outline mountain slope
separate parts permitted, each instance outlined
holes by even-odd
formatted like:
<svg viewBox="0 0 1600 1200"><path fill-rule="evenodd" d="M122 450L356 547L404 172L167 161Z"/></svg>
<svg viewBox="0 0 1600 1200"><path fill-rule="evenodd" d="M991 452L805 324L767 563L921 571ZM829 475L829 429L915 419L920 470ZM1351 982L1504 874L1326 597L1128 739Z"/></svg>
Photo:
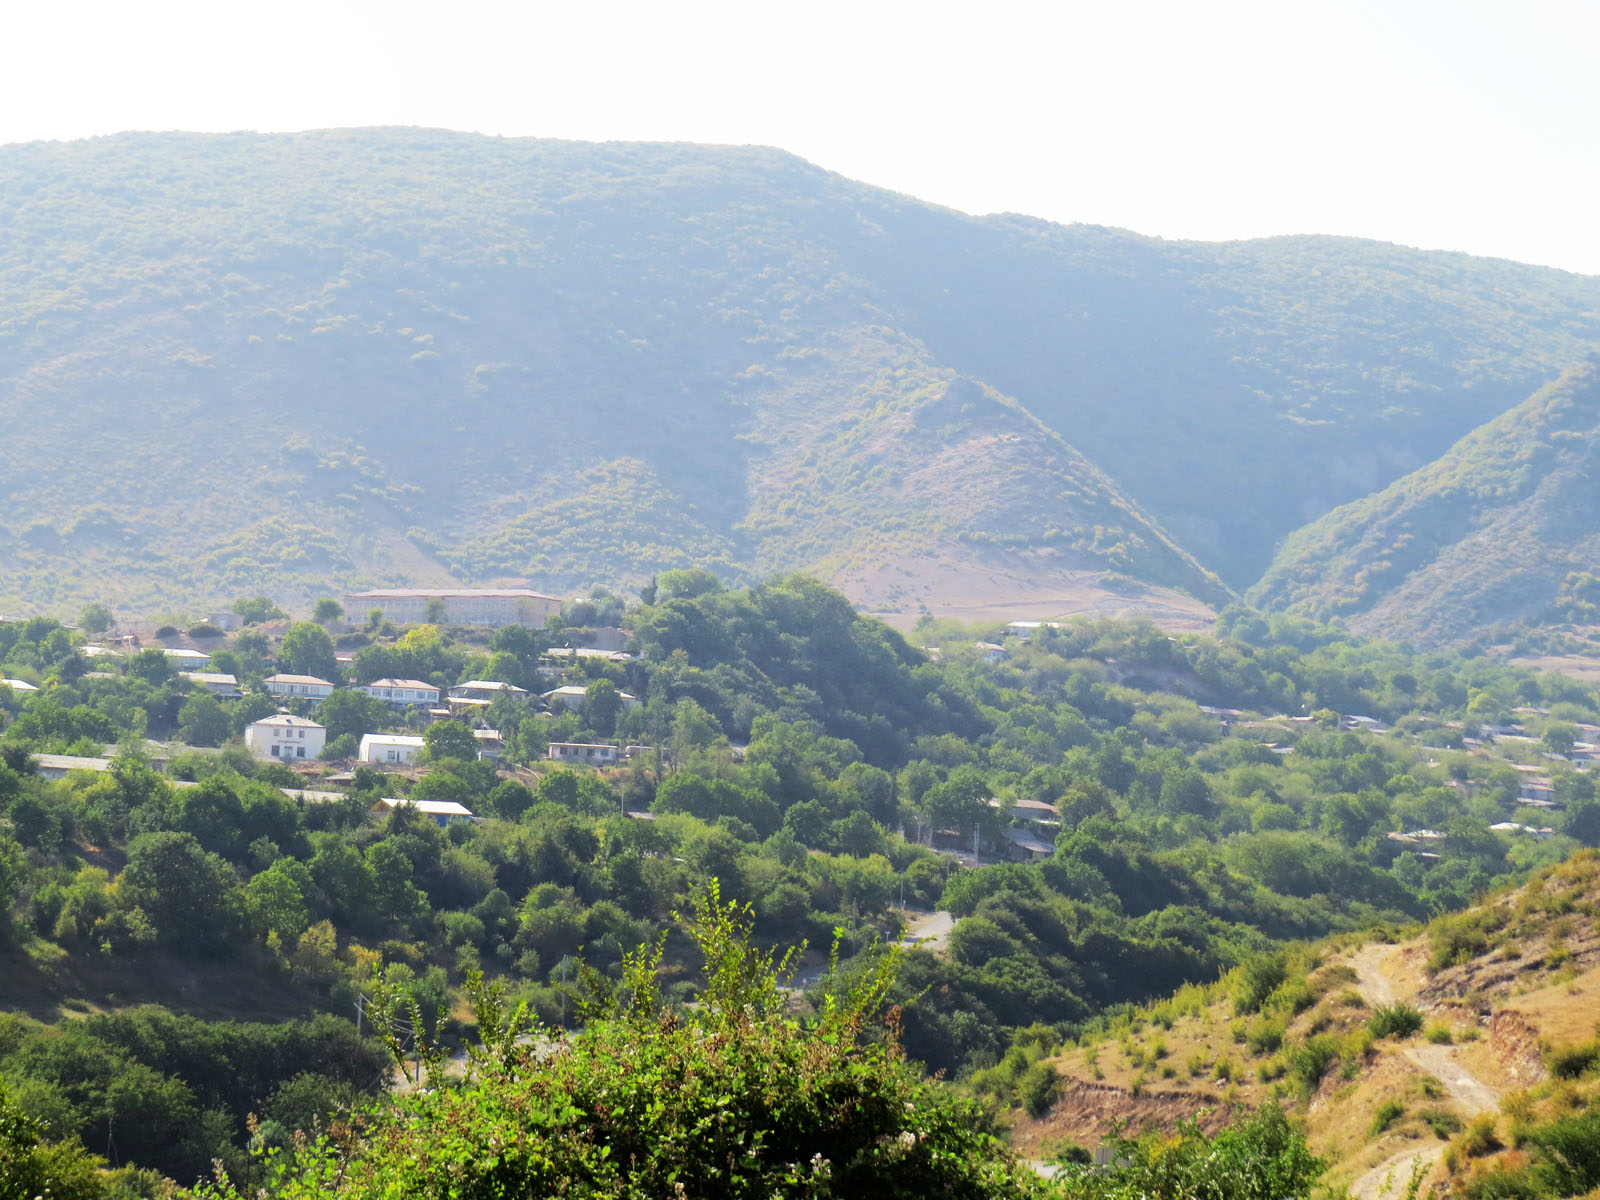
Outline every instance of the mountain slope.
<svg viewBox="0 0 1600 1200"><path fill-rule="evenodd" d="M991 579L994 591L1113 572L1215 601L1251 581L1287 532L1433 458L1600 340L1600 282L1541 269L1327 238L1206 246L1006 217L975 219L845 180L773 150L506 140L422 130L359 130L290 135L143 135L1 148L0 347L1 607L60 610L96 593L132 604L197 603L263 587L287 598L344 584L529 579L550 589L635 578L666 566L700 562L736 577L801 567L828 569L864 603L916 608L941 578ZM967 397L936 425L913 415L952 389Z"/></svg>
<svg viewBox="0 0 1600 1200"><path fill-rule="evenodd" d="M1323 618L1338 617L1353 628L1438 644L1466 641L1499 623L1546 614L1569 573L1592 568L1600 554L1600 522L1594 508L1600 489L1600 362L1591 358L1462 440L1444 456L1371 497L1339 509L1291 537L1250 598L1254 602Z"/></svg>
<svg viewBox="0 0 1600 1200"><path fill-rule="evenodd" d="M531 578L552 588L635 578L681 564L704 564L736 578L830 562L840 569L893 543L898 554L934 553L980 567L990 530L1062 552L1061 570L1138 568L1146 579L1216 599L1226 592L1088 461L1012 404L936 362L916 340L883 324L867 287L842 268L808 208L836 220L842 183L774 152L515 144L444 134L370 132L271 139L156 138L13 150L3 185L24 235L11 245L3 277L20 302L0 338L11 536L0 541L1 600L44 608L111 591L130 603L216 598L255 588L300 595L341 583ZM906 479L964 446L971 451L960 477L922 476L908 499ZM120 177L155 160L171 169L136 186ZM936 429L912 413L945 404ZM66 160L65 183L35 160ZM924 601L913 571L903 600Z"/></svg>

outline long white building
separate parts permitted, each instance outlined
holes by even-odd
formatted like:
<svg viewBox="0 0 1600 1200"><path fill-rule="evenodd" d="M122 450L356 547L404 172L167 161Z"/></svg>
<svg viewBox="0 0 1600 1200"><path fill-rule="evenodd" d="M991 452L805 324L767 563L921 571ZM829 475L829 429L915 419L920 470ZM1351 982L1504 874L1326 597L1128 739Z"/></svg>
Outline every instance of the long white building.
<svg viewBox="0 0 1600 1200"><path fill-rule="evenodd" d="M443 601L443 623L497 627L516 624L534 628L543 628L551 616L559 614L561 602L558 598L524 589L379 589L345 595L344 608L348 619L359 622L373 609L381 610L385 619L401 624L425 622L430 601Z"/></svg>
<svg viewBox="0 0 1600 1200"><path fill-rule="evenodd" d="M437 704L440 699L440 690L423 680L384 678L355 688L375 698L397 706L428 704Z"/></svg>

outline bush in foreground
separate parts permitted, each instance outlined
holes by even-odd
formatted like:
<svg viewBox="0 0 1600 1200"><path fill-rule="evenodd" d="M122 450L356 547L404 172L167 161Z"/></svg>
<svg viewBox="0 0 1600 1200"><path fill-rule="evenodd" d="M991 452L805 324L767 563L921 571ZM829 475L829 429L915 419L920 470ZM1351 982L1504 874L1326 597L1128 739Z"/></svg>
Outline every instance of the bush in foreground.
<svg viewBox="0 0 1600 1200"><path fill-rule="evenodd" d="M475 996L481 1041L468 1082L398 1098L359 1134L319 1141L269 1173L269 1191L289 1200L305 1197L386 1198L639 1197L1021 1197L1041 1187L995 1138L977 1108L955 1097L903 1061L896 1038L897 1013L875 1021L894 975L893 954L807 1022L786 1014L785 964L751 947L749 907L719 904L714 886L688 925L706 960L699 1003L682 1010L664 1004L656 979L661 944L625 957L622 985L614 990L590 974L585 1027L573 1035L530 1026L522 1009L507 1014L497 993L479 987ZM237 1199L242 1194L225 1184L204 1188L204 1195Z"/></svg>
<svg viewBox="0 0 1600 1200"><path fill-rule="evenodd" d="M1291 1197L1307 1197L1326 1165L1310 1153L1303 1136L1277 1106L1269 1106L1210 1137L1193 1121L1181 1124L1175 1137L1152 1135L1136 1140L1112 1138L1110 1166L1101 1168L1065 1163L1058 1181L1062 1200L1286 1200Z"/></svg>

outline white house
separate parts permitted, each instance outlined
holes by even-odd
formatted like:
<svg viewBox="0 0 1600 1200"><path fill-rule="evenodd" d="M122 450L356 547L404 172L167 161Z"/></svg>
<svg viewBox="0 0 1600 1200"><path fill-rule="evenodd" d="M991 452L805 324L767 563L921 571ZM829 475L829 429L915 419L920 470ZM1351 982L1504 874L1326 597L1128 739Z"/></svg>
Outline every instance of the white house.
<svg viewBox="0 0 1600 1200"><path fill-rule="evenodd" d="M212 673L184 671L181 675L197 688L203 688L222 698L238 698L242 696L235 676L229 673Z"/></svg>
<svg viewBox="0 0 1600 1200"><path fill-rule="evenodd" d="M326 728L317 722L287 713L280 713L247 725L244 734L245 745L258 757L266 759L293 760L315 759L326 746Z"/></svg>
<svg viewBox="0 0 1600 1200"><path fill-rule="evenodd" d="M357 757L362 761L385 765L408 764L416 761L425 745L425 740L419 736L387 734L365 734L361 740Z"/></svg>
<svg viewBox="0 0 1600 1200"><path fill-rule="evenodd" d="M541 694L540 698L545 701L550 708L554 709L558 704L572 711L581 710L585 703L587 691L586 687L577 685L565 685ZM641 703L637 697L624 691L619 691L618 695L625 708L635 708Z"/></svg>
<svg viewBox="0 0 1600 1200"><path fill-rule="evenodd" d="M585 700L586 688L575 685L565 685L542 694L541 697L552 710L559 705L574 711L581 709Z"/></svg>
<svg viewBox="0 0 1600 1200"><path fill-rule="evenodd" d="M446 623L497 627L516 624L543 630L550 616L560 614L559 598L524 589L380 589L345 595L344 610L353 621L375 609L380 609L386 619L400 624L426 621L430 602L438 600L442 606L442 620Z"/></svg>
<svg viewBox="0 0 1600 1200"><path fill-rule="evenodd" d="M314 676L281 673L265 678L264 684L269 694L279 697L311 699L320 701L331 695L335 685L329 681Z"/></svg>
<svg viewBox="0 0 1600 1200"><path fill-rule="evenodd" d="M1555 792L1552 782L1547 778L1523 780L1519 793L1518 799L1520 803L1534 803L1553 802L1555 798Z"/></svg>
<svg viewBox="0 0 1600 1200"><path fill-rule="evenodd" d="M357 690L396 706L404 706L422 704L437 704L440 699L440 690L424 681L409 679L384 678L358 687Z"/></svg>
<svg viewBox="0 0 1600 1200"><path fill-rule="evenodd" d="M1008 826L1002 833L1012 857L1027 861L1035 861L1050 857L1054 854L1055 846L1022 829Z"/></svg>
<svg viewBox="0 0 1600 1200"><path fill-rule="evenodd" d="M552 660L568 660L586 658L592 658L614 662L630 662L635 660L637 656L621 650L614 650L591 647L555 647L544 652L544 656Z"/></svg>
<svg viewBox="0 0 1600 1200"><path fill-rule="evenodd" d="M471 810L456 802L432 800L415 800L408 798L396 798L384 797L377 802L372 811L379 813L387 812L402 807L414 808L442 826L453 820L472 820L476 818Z"/></svg>
<svg viewBox="0 0 1600 1200"><path fill-rule="evenodd" d="M490 702L502 695L516 697L528 695L526 690L506 682L481 680L470 680L450 688L448 694L450 701Z"/></svg>
<svg viewBox="0 0 1600 1200"><path fill-rule="evenodd" d="M103 757L73 756L43 753L32 755L38 774L43 778L52 780L61 779L70 771L79 770L102 772L109 770L111 765L111 759Z"/></svg>
<svg viewBox="0 0 1600 1200"><path fill-rule="evenodd" d="M24 680L11 678L0 679L0 683L8 687L18 694L31 693L39 691L38 687Z"/></svg>
<svg viewBox="0 0 1600 1200"><path fill-rule="evenodd" d="M204 652L185 648L170 648L162 650L170 666L181 671L203 671L210 663L210 655Z"/></svg>
<svg viewBox="0 0 1600 1200"><path fill-rule="evenodd" d="M976 647L984 661L990 663L997 663L1005 661L1008 656L1008 651L1001 645L989 642L977 642Z"/></svg>
<svg viewBox="0 0 1600 1200"><path fill-rule="evenodd" d="M1027 798L1018 798L1007 803L995 798L991 798L986 802L990 808L1003 809L1011 819L1049 826L1059 824L1060 814L1057 807L1046 802Z"/></svg>
<svg viewBox="0 0 1600 1200"><path fill-rule="evenodd" d="M1058 629L1063 626L1058 622L1030 620L1032 621L1014 621L1007 624L1006 631L1006 636L1014 637L1022 641L1028 641L1036 634L1043 629Z"/></svg>
<svg viewBox="0 0 1600 1200"><path fill-rule="evenodd" d="M610 765L621 761L622 753L618 746L606 744L558 743L554 742L549 744L547 751L547 759L570 763L579 763L589 765Z"/></svg>

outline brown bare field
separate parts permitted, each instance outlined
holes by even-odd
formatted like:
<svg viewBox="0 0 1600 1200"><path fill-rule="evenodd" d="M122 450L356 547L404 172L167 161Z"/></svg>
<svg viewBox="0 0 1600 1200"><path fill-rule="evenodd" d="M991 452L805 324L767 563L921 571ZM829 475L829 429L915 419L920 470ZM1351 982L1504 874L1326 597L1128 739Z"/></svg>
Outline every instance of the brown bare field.
<svg viewBox="0 0 1600 1200"><path fill-rule="evenodd" d="M1600 684L1600 656L1582 655L1546 655L1542 656L1518 656L1509 658L1510 664L1540 671L1559 672L1586 683Z"/></svg>
<svg viewBox="0 0 1600 1200"><path fill-rule="evenodd" d="M1205 603L1172 589L1142 584L1105 571L1083 569L1051 551L962 553L959 549L888 555L874 565L852 563L836 573L834 581L854 603L898 629L910 629L921 617L950 618L970 623L1065 619L1075 617L1118 618L1142 617L1171 632L1210 632L1217 613Z"/></svg>

